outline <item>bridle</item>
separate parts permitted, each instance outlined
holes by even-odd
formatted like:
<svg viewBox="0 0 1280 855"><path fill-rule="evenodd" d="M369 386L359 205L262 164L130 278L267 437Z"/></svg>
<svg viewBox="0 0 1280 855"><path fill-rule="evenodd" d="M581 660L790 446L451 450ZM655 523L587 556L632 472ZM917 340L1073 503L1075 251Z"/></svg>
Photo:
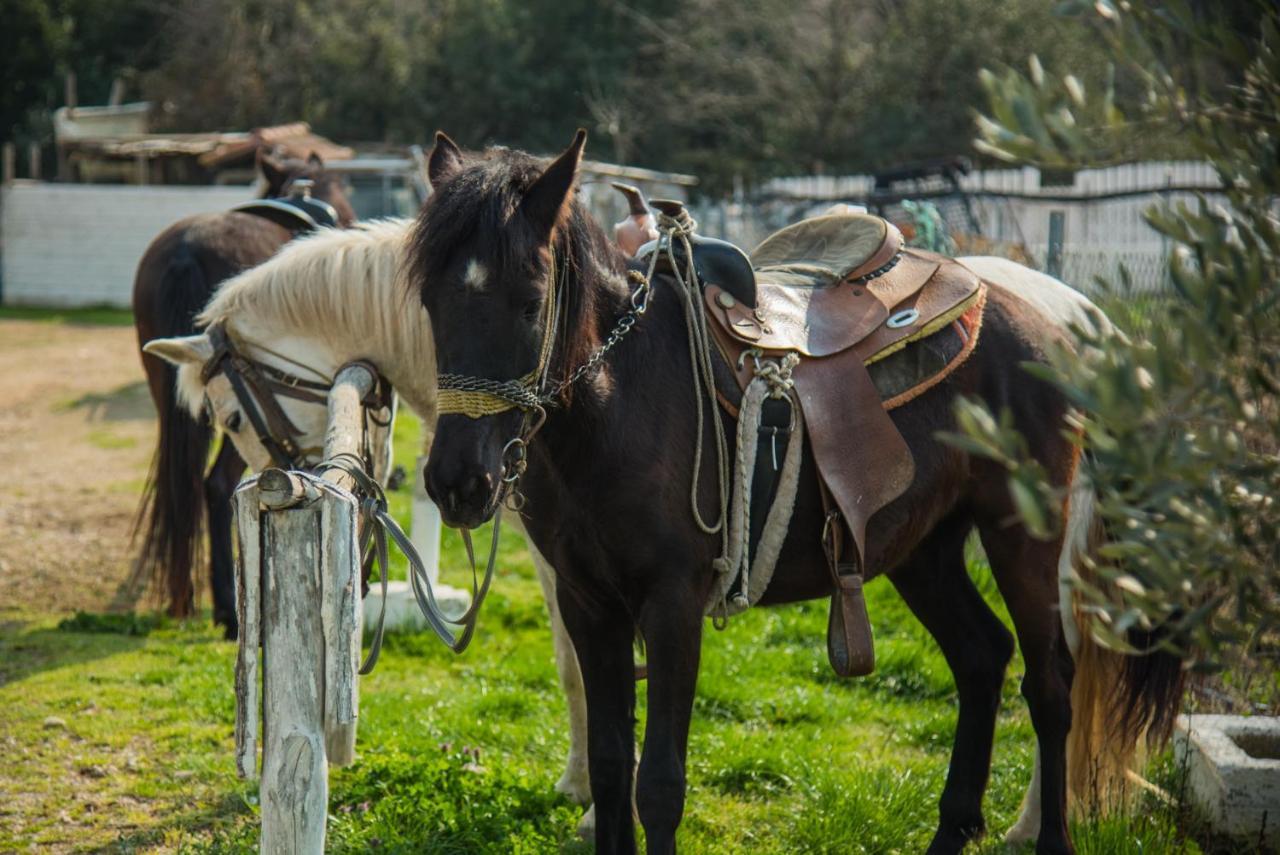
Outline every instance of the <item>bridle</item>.
<svg viewBox="0 0 1280 855"><path fill-rule="evenodd" d="M718 405L712 362L713 347L700 301L696 296L699 285L690 238L697 225L686 210L672 216L658 210L656 220L660 237L639 250L650 254L646 273L630 270L627 277L634 285L629 308L620 316L604 342L596 348L584 362L557 383L549 383L548 370L563 314L568 265L557 267L553 253L543 317L545 322L537 366L516 380L496 380L452 373L439 374L439 413L459 414L478 419L519 408L524 415L520 432L504 446L501 457L501 477L485 586L493 570L503 503L519 512L525 501L518 485L527 467L527 444L546 421L546 408L559 403L562 393L597 369L606 355L624 339L647 310L658 261L665 256L677 292L683 304L689 345L696 412L696 433L690 503L693 520L702 533L720 536L720 555L712 565L727 567L730 559L729 492L731 487L730 458ZM704 417L710 419L716 449L714 467L718 489L717 518L710 522L703 518L699 504L699 475L703 453ZM472 552L469 531L460 531L470 556ZM676 247L683 249L683 269Z"/></svg>
<svg viewBox="0 0 1280 855"><path fill-rule="evenodd" d="M202 368L201 379L206 384L220 373L227 379L258 440L268 452L274 465L283 469L308 469L307 457L322 449L300 447L296 440L303 434L286 415L278 399L282 396L326 407L333 382L310 380L250 358L235 347L222 322L216 322L205 330L215 350ZM362 404L367 417L377 419L372 414L391 407L391 385L373 364L364 359L350 363L364 365L379 381Z"/></svg>
<svg viewBox="0 0 1280 855"><path fill-rule="evenodd" d="M516 380L497 380L453 373L438 374L438 411L441 415L458 414L477 419L519 409L523 415L519 432L504 445L501 454L500 482L493 522L487 566L468 615L472 620L489 588L495 570L503 506L520 513L526 501L518 485L527 468L527 447L546 420L547 408L558 403L563 393L598 367L603 359L631 330L646 311L651 290L650 281L657 255L646 274L628 270L628 279L635 285L630 298L630 307L619 319L605 341L577 368L556 384L551 382L548 373L559 325L563 321L568 265L557 265L553 246L543 310L544 330L537 363L531 371ZM475 580L478 568L469 530L461 529L461 534Z"/></svg>

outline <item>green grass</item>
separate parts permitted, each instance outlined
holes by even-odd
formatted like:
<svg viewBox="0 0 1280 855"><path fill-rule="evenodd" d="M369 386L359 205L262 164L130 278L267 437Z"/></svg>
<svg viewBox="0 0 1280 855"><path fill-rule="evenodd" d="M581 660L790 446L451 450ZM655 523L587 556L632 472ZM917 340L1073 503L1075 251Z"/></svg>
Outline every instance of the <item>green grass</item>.
<svg viewBox="0 0 1280 855"><path fill-rule="evenodd" d="M134 323L131 310L104 306L73 308L14 306L0 306L0 320L23 320L78 325L101 326L130 326Z"/></svg>
<svg viewBox="0 0 1280 855"><path fill-rule="evenodd" d="M749 612L718 633L708 628L690 745L688 803L679 839L683 851L702 853L922 852L933 830L956 717L953 681L935 645L886 583L874 582L867 589L880 667L866 680L834 679L824 657L826 602ZM0 850L53 846L123 853L155 846L188 852L248 852L256 847L257 785L235 779L233 760L233 648L203 621L117 620L78 616L59 629L53 617L26 615L0 628L0 740L6 758L0 773ZM580 809L551 792L567 751L567 731L538 584L521 540L506 538L500 571L470 650L456 657L429 634L391 636L375 673L362 680L357 763L331 772L329 843L331 852L587 852L574 835ZM1032 731L1017 689L1022 664L1016 660L1006 681L986 816L992 835L975 852L1006 852L998 836L1015 818L1032 763ZM1126 817L1075 827L1080 853L1198 852L1200 847L1179 837L1177 812L1151 800ZM446 582L464 584L462 545L447 533L443 560ZM999 614L1006 616L985 567L975 561L971 572ZM412 466L414 425L399 427L398 460ZM403 520L408 512L408 489L393 495L392 506ZM1155 779L1172 789L1177 776L1165 761Z"/></svg>

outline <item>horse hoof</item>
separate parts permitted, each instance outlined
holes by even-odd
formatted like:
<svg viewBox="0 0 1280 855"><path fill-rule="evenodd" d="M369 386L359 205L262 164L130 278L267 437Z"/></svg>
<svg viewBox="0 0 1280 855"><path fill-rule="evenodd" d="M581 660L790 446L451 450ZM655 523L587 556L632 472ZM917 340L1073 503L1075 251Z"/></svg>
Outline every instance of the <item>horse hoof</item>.
<svg viewBox="0 0 1280 855"><path fill-rule="evenodd" d="M223 617L215 616L215 625L220 625L224 628L223 636L224 640L231 641L236 641L238 638L238 622L235 617Z"/></svg>
<svg viewBox="0 0 1280 855"><path fill-rule="evenodd" d="M595 832L595 813L594 804L589 807L580 821L577 828L577 834L580 839L590 842L594 840Z"/></svg>
<svg viewBox="0 0 1280 855"><path fill-rule="evenodd" d="M1003 843L1010 845L1019 845L1033 842L1037 839L1039 831L1039 822L1029 823L1020 818L1018 822L1008 829L1003 837Z"/></svg>
<svg viewBox="0 0 1280 855"><path fill-rule="evenodd" d="M570 763L563 774L554 787L555 791L566 796L572 801L579 804L588 804L591 800L589 777L584 764L581 768L576 764Z"/></svg>

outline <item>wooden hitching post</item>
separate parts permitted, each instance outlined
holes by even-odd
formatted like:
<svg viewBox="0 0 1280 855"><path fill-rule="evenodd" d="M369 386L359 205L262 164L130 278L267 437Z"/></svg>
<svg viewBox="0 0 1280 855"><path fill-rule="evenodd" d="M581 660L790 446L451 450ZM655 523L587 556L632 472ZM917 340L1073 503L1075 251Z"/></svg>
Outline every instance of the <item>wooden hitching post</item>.
<svg viewBox="0 0 1280 855"><path fill-rule="evenodd" d="M247 779L256 773L259 717L262 723L261 818L260 851L265 854L316 855L323 852L328 801L327 765L347 765L353 761L358 707L358 670L361 640L360 561L357 536L358 508L350 475L331 469L322 477L270 468L241 484L234 495L240 548L237 570L240 643L236 667L236 753L238 774ZM360 403L377 380L369 369L356 364L340 371L329 397L329 423L325 447L326 460L361 452L363 420Z"/></svg>

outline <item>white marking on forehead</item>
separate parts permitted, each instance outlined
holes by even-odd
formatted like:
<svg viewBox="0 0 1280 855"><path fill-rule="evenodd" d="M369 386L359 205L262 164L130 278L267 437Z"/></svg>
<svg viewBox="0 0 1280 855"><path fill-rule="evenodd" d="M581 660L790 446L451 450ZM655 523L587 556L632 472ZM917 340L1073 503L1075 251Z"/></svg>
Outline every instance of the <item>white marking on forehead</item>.
<svg viewBox="0 0 1280 855"><path fill-rule="evenodd" d="M487 284L487 272L483 264L476 259L472 259L467 262L464 274L464 283L469 290L478 291L483 291Z"/></svg>

